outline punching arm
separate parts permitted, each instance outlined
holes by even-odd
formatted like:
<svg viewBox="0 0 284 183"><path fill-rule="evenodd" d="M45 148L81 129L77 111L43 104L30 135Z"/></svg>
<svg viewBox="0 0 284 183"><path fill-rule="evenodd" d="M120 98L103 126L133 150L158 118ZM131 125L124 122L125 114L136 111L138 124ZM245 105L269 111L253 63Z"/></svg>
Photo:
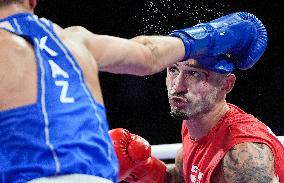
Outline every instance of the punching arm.
<svg viewBox="0 0 284 183"><path fill-rule="evenodd" d="M67 29L70 33L70 38L78 40L75 42L81 42L85 47L88 52L94 59L100 71L122 74L147 75L156 73L162 71L169 65L180 61L184 56L184 45L180 39L169 36L138 36L131 39L127 39L106 35L101 35L95 34L82 27L72 27Z"/></svg>

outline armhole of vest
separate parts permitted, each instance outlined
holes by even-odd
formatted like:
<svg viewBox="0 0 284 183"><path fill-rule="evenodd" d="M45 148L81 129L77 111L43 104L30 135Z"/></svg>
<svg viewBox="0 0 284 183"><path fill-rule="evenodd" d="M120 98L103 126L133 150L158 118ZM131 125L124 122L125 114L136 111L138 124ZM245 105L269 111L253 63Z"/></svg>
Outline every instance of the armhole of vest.
<svg viewBox="0 0 284 183"><path fill-rule="evenodd" d="M54 31L54 26L53 21L52 23L49 19L48 21L50 25L50 29L52 30L53 33Z"/></svg>
<svg viewBox="0 0 284 183"><path fill-rule="evenodd" d="M0 27L0 29L4 30L10 33L17 35L16 33L6 28L2 27Z"/></svg>

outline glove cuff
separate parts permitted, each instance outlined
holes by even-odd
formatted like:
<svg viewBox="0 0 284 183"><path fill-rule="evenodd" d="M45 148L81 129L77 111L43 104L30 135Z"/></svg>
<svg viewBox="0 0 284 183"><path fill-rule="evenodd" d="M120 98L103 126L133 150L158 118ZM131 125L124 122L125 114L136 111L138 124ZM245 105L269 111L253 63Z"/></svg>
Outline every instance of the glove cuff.
<svg viewBox="0 0 284 183"><path fill-rule="evenodd" d="M154 183L164 183L166 175L166 168L167 170L165 163L153 156L152 157L152 162L151 160L152 166L151 170L152 174L152 179Z"/></svg>
<svg viewBox="0 0 284 183"><path fill-rule="evenodd" d="M165 182L166 174L166 165L162 161L158 159L153 156L151 156L151 157L147 163L143 165L136 167L132 172L125 180L126 181L130 183L138 182L141 183L163 183Z"/></svg>
<svg viewBox="0 0 284 183"><path fill-rule="evenodd" d="M169 34L170 36L180 38L182 41L184 45L185 50L185 54L183 59L180 62L187 60L190 58L191 50L191 44L192 40L190 39L189 39L188 35L186 35L182 32L177 30L178 31L174 31Z"/></svg>

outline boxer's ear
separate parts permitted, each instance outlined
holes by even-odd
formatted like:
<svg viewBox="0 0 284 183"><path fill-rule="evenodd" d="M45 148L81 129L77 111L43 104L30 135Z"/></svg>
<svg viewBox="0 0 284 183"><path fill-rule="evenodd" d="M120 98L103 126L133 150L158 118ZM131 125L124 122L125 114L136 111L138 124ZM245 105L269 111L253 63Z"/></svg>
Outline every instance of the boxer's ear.
<svg viewBox="0 0 284 183"><path fill-rule="evenodd" d="M222 90L223 90L227 93L229 93L233 88L236 80L236 76L233 74L228 74L225 79L225 81L223 85Z"/></svg>
<svg viewBox="0 0 284 183"><path fill-rule="evenodd" d="M29 4L32 10L34 10L34 8L35 8L37 4L37 0L29 0Z"/></svg>

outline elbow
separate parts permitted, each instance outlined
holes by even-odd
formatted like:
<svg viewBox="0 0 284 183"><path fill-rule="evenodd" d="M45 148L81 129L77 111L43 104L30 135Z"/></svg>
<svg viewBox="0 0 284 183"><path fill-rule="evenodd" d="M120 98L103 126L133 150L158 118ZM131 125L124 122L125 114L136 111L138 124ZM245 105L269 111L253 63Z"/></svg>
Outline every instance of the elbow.
<svg viewBox="0 0 284 183"><path fill-rule="evenodd" d="M159 63L158 59L155 54L152 54L152 53L148 55L146 59L146 63L147 67L145 76L146 75L152 75L162 71L163 69L162 65L160 64Z"/></svg>
<svg viewBox="0 0 284 183"><path fill-rule="evenodd" d="M143 76L152 75L157 73L161 71L162 71L163 68L159 65L157 60L158 60L156 56L149 51L144 51L143 54L143 61L139 63L141 64L135 66L136 68L135 75Z"/></svg>
<svg viewBox="0 0 284 183"><path fill-rule="evenodd" d="M151 75L159 72L163 70L164 69L163 66L164 64L159 61L158 54L158 49L155 45L151 40L149 36L138 36L132 39L133 40L141 44L141 48L143 57L142 72L139 73L143 76L146 75Z"/></svg>

